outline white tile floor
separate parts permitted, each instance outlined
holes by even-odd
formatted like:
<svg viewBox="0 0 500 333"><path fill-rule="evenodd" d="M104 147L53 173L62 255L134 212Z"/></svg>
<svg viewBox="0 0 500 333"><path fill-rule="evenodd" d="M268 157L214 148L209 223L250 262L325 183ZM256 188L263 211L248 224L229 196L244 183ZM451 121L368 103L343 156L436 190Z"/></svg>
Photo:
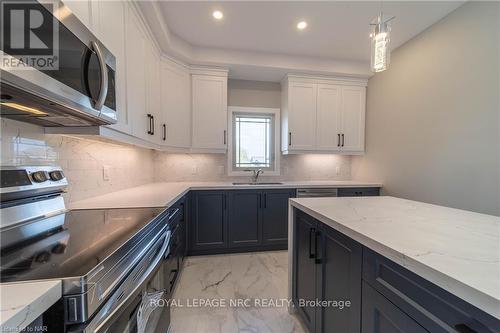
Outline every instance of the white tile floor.
<svg viewBox="0 0 500 333"><path fill-rule="evenodd" d="M287 270L288 255L286 251L267 252L209 256L187 257L182 274L173 297L176 301L178 306L171 306L171 332L176 333L234 333L238 332L247 333L304 333L305 331L295 316L289 314L286 305L288 285ZM188 307L198 300L219 300L224 306L218 307L213 302L210 306ZM265 301L278 303L284 300L284 305L265 307L254 305L262 299L261 304ZM231 300L246 300L248 307L242 307L232 306Z"/></svg>

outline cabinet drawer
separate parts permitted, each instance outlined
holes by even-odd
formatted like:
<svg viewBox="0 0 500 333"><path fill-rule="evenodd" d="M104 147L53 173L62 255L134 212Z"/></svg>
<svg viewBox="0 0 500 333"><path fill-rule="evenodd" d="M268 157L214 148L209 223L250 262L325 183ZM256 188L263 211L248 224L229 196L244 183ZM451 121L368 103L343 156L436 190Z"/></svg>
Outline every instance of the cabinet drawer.
<svg viewBox="0 0 500 333"><path fill-rule="evenodd" d="M379 196L380 190L379 188L375 187L372 187L368 188L339 188L338 191L338 196L341 197L362 196Z"/></svg>
<svg viewBox="0 0 500 333"><path fill-rule="evenodd" d="M500 321L426 280L384 257L372 251L365 248L363 255L363 279L403 311L413 318L428 331L433 332L482 333L500 333Z"/></svg>
<svg viewBox="0 0 500 333"><path fill-rule="evenodd" d="M362 311L362 326L361 333L427 333L429 332L417 323L417 322L407 315L365 282L363 282L362 289L363 287L362 296L363 300Z"/></svg>

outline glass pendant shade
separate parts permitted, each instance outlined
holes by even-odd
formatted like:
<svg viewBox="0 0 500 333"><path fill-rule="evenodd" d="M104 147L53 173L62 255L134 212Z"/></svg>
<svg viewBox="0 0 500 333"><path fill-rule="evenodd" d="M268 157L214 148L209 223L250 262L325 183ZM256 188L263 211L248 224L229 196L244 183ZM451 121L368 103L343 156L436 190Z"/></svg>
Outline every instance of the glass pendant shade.
<svg viewBox="0 0 500 333"><path fill-rule="evenodd" d="M374 72L380 72L385 70L388 68L390 61L390 31L391 29L389 21L393 19L392 18L384 22L382 14L380 14L376 22L372 24L373 28L370 35L371 41L371 70Z"/></svg>

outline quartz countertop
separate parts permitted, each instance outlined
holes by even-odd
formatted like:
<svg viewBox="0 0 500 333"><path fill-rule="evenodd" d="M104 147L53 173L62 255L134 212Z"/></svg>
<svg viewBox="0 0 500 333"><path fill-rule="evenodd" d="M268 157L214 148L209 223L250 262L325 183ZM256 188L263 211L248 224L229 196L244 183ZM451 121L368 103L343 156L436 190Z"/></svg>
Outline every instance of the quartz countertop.
<svg viewBox="0 0 500 333"><path fill-rule="evenodd" d="M62 286L60 280L45 280L47 281L14 283L6 283L0 284L0 305L1 309L0 324L0 332L19 332L32 322L42 314L62 297Z"/></svg>
<svg viewBox="0 0 500 333"><path fill-rule="evenodd" d="M383 197L327 198L303 198L291 199L290 204L380 254L386 257L500 320L500 217L391 197Z"/></svg>
<svg viewBox="0 0 500 333"><path fill-rule="evenodd" d="M69 209L89 209L122 208L161 207L167 207L185 194L190 190L213 190L236 189L264 189L297 188L360 187L382 187L381 183L372 182L350 181L285 181L280 184L244 185L234 185L230 182L157 182L126 189L87 199L70 203Z"/></svg>

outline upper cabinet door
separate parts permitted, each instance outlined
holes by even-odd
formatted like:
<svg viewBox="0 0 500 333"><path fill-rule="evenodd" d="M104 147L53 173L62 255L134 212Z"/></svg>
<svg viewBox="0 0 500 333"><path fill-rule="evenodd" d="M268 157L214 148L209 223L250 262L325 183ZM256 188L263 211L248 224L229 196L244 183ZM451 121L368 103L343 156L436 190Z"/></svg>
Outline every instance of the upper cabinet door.
<svg viewBox="0 0 500 333"><path fill-rule="evenodd" d="M161 130L163 143L172 147L189 148L191 144L191 80L188 70L164 60L161 67L161 91L162 105L163 121Z"/></svg>
<svg viewBox="0 0 500 333"><path fill-rule="evenodd" d="M364 152L365 127L365 98L366 90L364 87L350 86L342 87L342 150L350 152Z"/></svg>
<svg viewBox="0 0 500 333"><path fill-rule="evenodd" d="M113 54L116 58L116 71L115 75L117 110L117 123L109 127L130 134L131 132L131 124L127 110L127 100L126 71L127 67L125 49L125 3L121 1L96 1L92 3L96 8L93 12L96 16L97 35L101 41Z"/></svg>
<svg viewBox="0 0 500 333"><path fill-rule="evenodd" d="M126 31L127 41L126 45L127 81L127 108L132 121L132 131L134 136L144 139L149 140L150 120L147 116L146 103L146 68L145 64L146 54L146 37L141 25L139 19L133 9L129 6L127 12Z"/></svg>
<svg viewBox="0 0 500 333"><path fill-rule="evenodd" d="M161 106L161 96L160 57L156 48L150 40L148 39L146 43L146 95L147 97L146 101L147 113L151 115L152 119L151 128L151 133L148 140L157 143L162 142L162 128L161 128L163 116Z"/></svg>
<svg viewBox="0 0 500 333"><path fill-rule="evenodd" d="M197 149L201 149L216 150L221 152L225 152L227 145L227 77L214 76L208 75L192 75L192 112L193 116L192 133L192 148Z"/></svg>
<svg viewBox="0 0 500 333"><path fill-rule="evenodd" d="M340 150L340 136L341 132L340 127L341 123L341 86L325 84L319 84L317 90L317 146L318 150L324 150L335 151Z"/></svg>
<svg viewBox="0 0 500 333"><path fill-rule="evenodd" d="M316 105L317 85L310 83L291 83L289 89L289 134L288 141L289 149L302 150L314 150L316 143Z"/></svg>

